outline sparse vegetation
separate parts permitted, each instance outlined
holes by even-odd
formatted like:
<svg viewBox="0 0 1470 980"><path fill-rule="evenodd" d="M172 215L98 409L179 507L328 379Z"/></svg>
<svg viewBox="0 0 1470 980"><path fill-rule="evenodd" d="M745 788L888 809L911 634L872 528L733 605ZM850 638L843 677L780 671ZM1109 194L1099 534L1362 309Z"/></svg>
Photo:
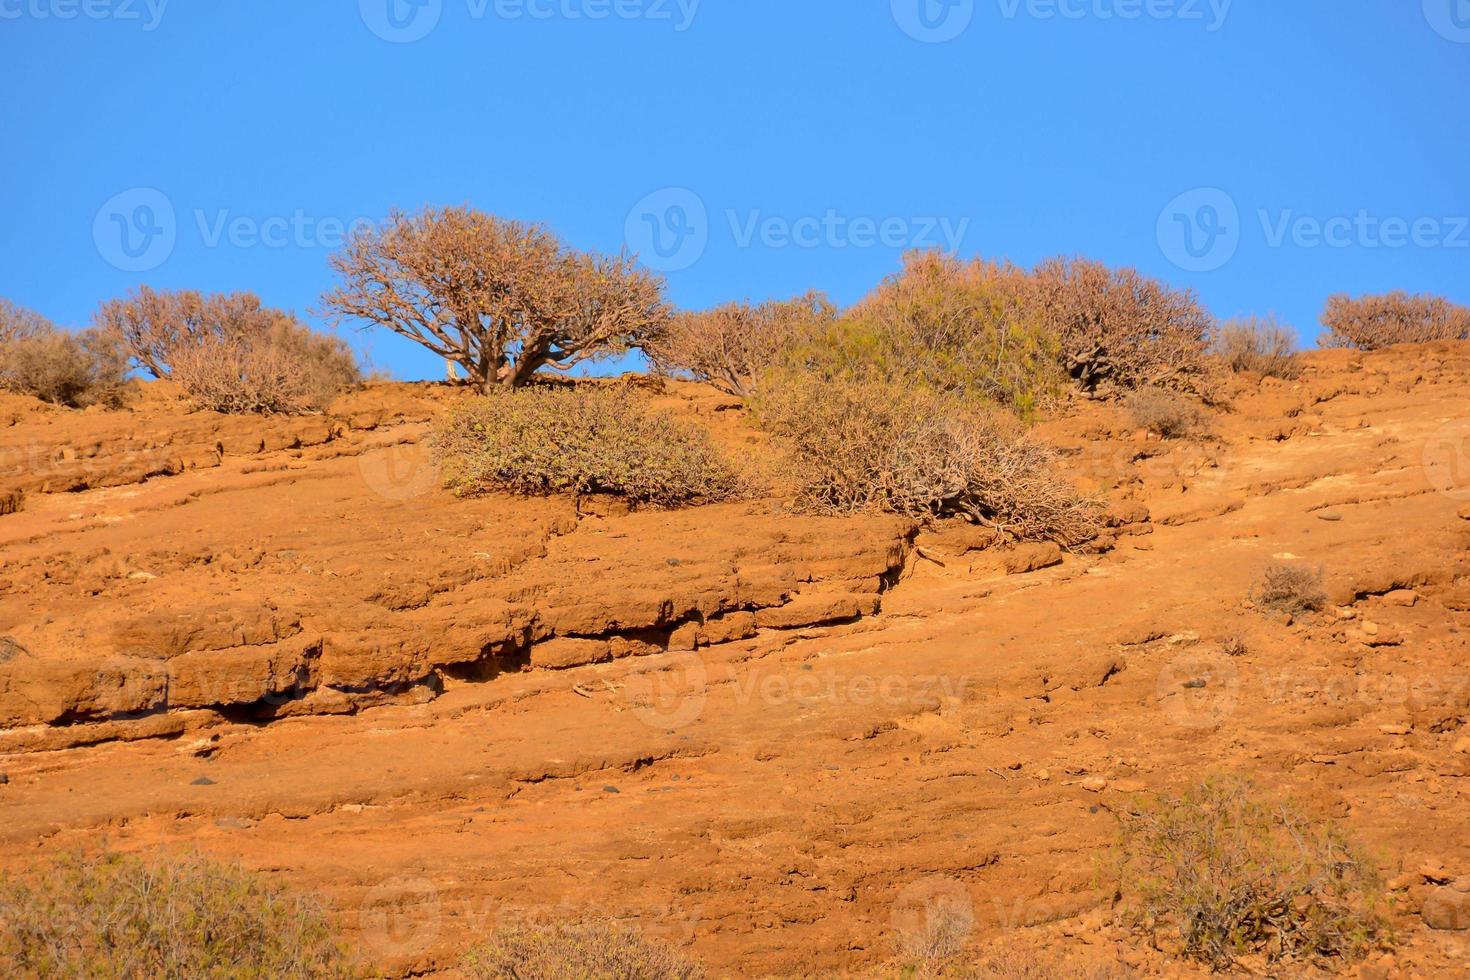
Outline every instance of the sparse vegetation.
<svg viewBox="0 0 1470 980"><path fill-rule="evenodd" d="M1061 392L1063 378L1056 366L1058 345L1029 301L1030 287L1024 272L1012 266L976 260L966 261L936 252L913 252L905 257L903 270L885 281L830 330L813 339L796 357L793 365L822 377L841 380L874 377L881 382L923 387L980 398L1024 415L1053 401Z"/></svg>
<svg viewBox="0 0 1470 980"><path fill-rule="evenodd" d="M331 261L341 283L322 298L326 309L340 320L359 321L393 330L463 368L480 391L525 385L542 368L566 369L587 360L624 352L662 330L669 316L661 279L624 256L612 257L573 250L546 229L460 207L425 210L413 216L394 211L383 228L359 230Z"/></svg>
<svg viewBox="0 0 1470 980"><path fill-rule="evenodd" d="M79 408L95 405L118 407L123 402L126 389L126 364L124 356L110 338L95 330L75 332L61 330L39 314L0 299L0 389L30 396L55 404Z"/></svg>
<svg viewBox="0 0 1470 980"><path fill-rule="evenodd" d="M746 398L753 394L762 373L776 366L807 338L832 326L838 311L821 293L813 293L787 301L758 304L730 303L705 311L680 314L640 345L660 371L670 374L686 373L731 395Z"/></svg>
<svg viewBox="0 0 1470 980"><path fill-rule="evenodd" d="M104 303L97 316L98 329L116 341L137 367L157 378L171 378L200 408L229 413L298 413L323 410L334 396L360 381L360 372L352 352L340 338L312 331L290 314L263 306L258 296L248 293L205 295L193 291L157 292L143 285L132 296Z"/></svg>
<svg viewBox="0 0 1470 980"><path fill-rule="evenodd" d="M1204 386L1208 370L1206 359L1214 320L1190 291L1171 288L1130 268L1113 269L1091 259L1057 259L1042 262L1034 272L1034 302L1040 306L1044 329L1058 340L1063 365L1069 376L1088 392L1112 385L1125 389L1159 386L1197 392Z"/></svg>
<svg viewBox="0 0 1470 980"><path fill-rule="evenodd" d="M1207 417L1199 405L1184 396L1168 390L1156 388L1145 388L1131 394L1125 403L1133 423L1137 427L1170 439L1191 437L1203 434L1207 427Z"/></svg>
<svg viewBox="0 0 1470 980"><path fill-rule="evenodd" d="M788 476L801 507L819 512L841 514L880 509L920 519L960 516L998 530L1012 539L1051 539L1070 547L1095 537L1100 527L1099 507L1076 491L1059 472L1053 450L1026 434L1015 419L953 393L873 380L832 380L824 383L805 375L781 377L763 389L755 407L763 425L781 440L789 455Z"/></svg>
<svg viewBox="0 0 1470 980"><path fill-rule="evenodd" d="M1251 599L1259 608L1295 616L1323 609L1328 601L1324 586L1324 574L1322 569L1284 562L1274 562L1267 566L1251 593Z"/></svg>
<svg viewBox="0 0 1470 980"><path fill-rule="evenodd" d="M141 858L112 855L93 859L71 856L44 865L22 877L0 881L0 970L5 976L47 978L83 977L113 980L220 978L326 978L355 976L355 971L334 937L321 907L307 898L295 896L246 871L193 856Z"/></svg>
<svg viewBox="0 0 1470 980"><path fill-rule="evenodd" d="M1241 956L1261 953L1270 963L1339 962L1356 959L1386 942L1388 932L1376 873L1335 828L1308 819L1291 806L1263 803L1250 783L1238 780L1210 780L1177 798L1160 799L1125 816L1118 854L1121 894L1136 926L1156 936L1175 938L1183 955L1226 970Z"/></svg>
<svg viewBox="0 0 1470 980"><path fill-rule="evenodd" d="M494 490L537 495L561 492L613 494L634 502L668 506L725 499L737 495L741 483L728 463L716 452L703 431L668 414L650 410L638 396L622 387L581 384L567 387L538 387L515 392L499 391L453 409L437 426L434 444L449 486L461 495Z"/></svg>
<svg viewBox="0 0 1470 980"><path fill-rule="evenodd" d="M1300 371L1299 360L1295 352L1295 333L1273 316L1248 316L1230 320L1221 327L1214 339L1214 349L1231 371L1285 379L1296 378Z"/></svg>
<svg viewBox="0 0 1470 980"><path fill-rule="evenodd" d="M1334 295L1328 299L1321 321L1328 332L1321 340L1322 347L1350 347L1362 350L1375 350L1397 344L1470 339L1470 308L1452 303L1441 297L1426 294L1412 295L1403 291L1394 291L1386 294L1365 296L1355 299L1343 294Z"/></svg>
<svg viewBox="0 0 1470 980"><path fill-rule="evenodd" d="M498 930L487 942L469 952L462 965L466 974L474 980L701 980L706 975L701 967L665 945L652 943L632 928L601 920L509 927Z"/></svg>

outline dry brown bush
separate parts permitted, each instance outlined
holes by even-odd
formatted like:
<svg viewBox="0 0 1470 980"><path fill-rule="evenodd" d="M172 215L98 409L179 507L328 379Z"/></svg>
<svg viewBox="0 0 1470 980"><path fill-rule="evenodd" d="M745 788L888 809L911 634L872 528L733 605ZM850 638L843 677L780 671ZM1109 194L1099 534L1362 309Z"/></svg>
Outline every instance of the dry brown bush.
<svg viewBox="0 0 1470 980"><path fill-rule="evenodd" d="M1452 303L1441 297L1426 294L1412 295L1402 291L1394 291L1387 294L1366 296L1355 299L1343 294L1330 296L1320 322L1329 330L1320 342L1322 347L1349 347L1365 350L1374 350L1397 344L1470 339L1470 308Z"/></svg>
<svg viewBox="0 0 1470 980"><path fill-rule="evenodd" d="M9 340L0 341L0 389L32 396L51 403L79 408L91 406L118 407L123 404L127 390L125 357L108 336L94 330L76 332L62 331L42 319L27 325L25 330L16 330Z"/></svg>
<svg viewBox="0 0 1470 980"><path fill-rule="evenodd" d="M786 475L802 508L838 515L879 509L923 520L958 516L995 529L1012 539L1050 539L1069 547L1091 540L1100 530L1097 502L1082 497L1060 472L1055 451L1028 435L1013 416L982 407L964 396L896 382L883 384L871 379L821 381L796 371L773 374L756 399L757 416L786 449Z"/></svg>
<svg viewBox="0 0 1470 980"><path fill-rule="evenodd" d="M1263 803L1250 783L1238 780L1212 779L1180 796L1146 803L1123 817L1123 831L1117 850L1120 892L1136 926L1154 935L1176 935L1185 955L1217 969L1228 969L1241 955L1260 954L1271 964L1336 964L1355 959L1388 942L1388 925L1379 907L1382 895L1376 873L1335 828L1309 820L1289 805Z"/></svg>
<svg viewBox="0 0 1470 980"><path fill-rule="evenodd" d="M342 282L322 298L325 308L340 320L358 320L393 330L464 368L470 380L484 392L494 386L515 387L528 383L541 367L565 370L584 361L623 352L662 329L669 315L661 279L624 256L613 257L573 250L547 229L460 207L425 210L413 216L394 211L382 229L361 229L331 261Z"/></svg>
<svg viewBox="0 0 1470 980"><path fill-rule="evenodd" d="M0 346L12 341L29 338L54 328L54 325L41 314L0 297Z"/></svg>
<svg viewBox="0 0 1470 980"><path fill-rule="evenodd" d="M1230 320L1221 327L1214 339L1214 350L1233 372L1288 379L1297 377L1300 372L1299 359L1295 352L1296 342L1295 332L1272 316L1248 316Z"/></svg>
<svg viewBox="0 0 1470 980"><path fill-rule="evenodd" d="M1203 434L1208 426L1208 417L1200 406L1186 397L1168 390L1156 388L1143 388L1129 395L1125 403L1135 426L1157 434L1165 438L1186 438Z"/></svg>
<svg viewBox="0 0 1470 980"><path fill-rule="evenodd" d="M1281 562L1273 562L1266 567L1251 593L1250 599L1260 608L1295 615L1323 609L1329 600L1324 587L1324 573L1322 569Z"/></svg>
<svg viewBox="0 0 1470 980"><path fill-rule="evenodd" d="M687 373L732 395L747 399L754 391L762 373L782 362L791 351L814 333L830 328L836 317L836 308L820 293L815 292L787 301L771 301L759 304L730 303L706 311L682 313L672 318L666 326L640 344L658 370L667 374Z"/></svg>
<svg viewBox="0 0 1470 980"><path fill-rule="evenodd" d="M498 930L486 943L471 950L462 963L463 971L473 980L703 980L704 970L667 946L648 941L635 930L603 919L542 925L510 926Z"/></svg>
<svg viewBox="0 0 1470 980"><path fill-rule="evenodd" d="M1046 329L1059 339L1063 368L1088 392L1110 384L1129 389L1157 385L1197 392L1207 384L1208 367L1206 360L1213 320L1191 291L1173 289L1130 268L1113 269L1093 260L1056 258L1041 263L1033 273L1036 296Z"/></svg>
<svg viewBox="0 0 1470 980"><path fill-rule="evenodd" d="M447 485L462 495L497 490L536 495L564 492L617 495L639 503L668 506L727 499L740 493L740 481L730 466L712 447L705 432L670 415L649 409L642 399L622 386L580 384L566 387L534 387L516 391L499 391L456 407L438 422L434 437L435 452L444 469Z"/></svg>
<svg viewBox="0 0 1470 980"><path fill-rule="evenodd" d="M7 977L183 980L202 977L343 978L356 975L342 947L336 942L322 909L313 901L287 893L258 876L193 856L149 859L115 856L87 859L72 856L46 864L20 877L0 881L0 973Z"/></svg>
<svg viewBox="0 0 1470 980"><path fill-rule="evenodd" d="M258 296L248 293L205 295L193 291L157 292L143 285L133 296L105 303L97 314L98 329L115 339L139 367L156 377L174 379L193 402L205 409L230 413L298 413L322 410L339 393L362 379L354 355L342 339L313 331L286 312L263 306Z"/></svg>
<svg viewBox="0 0 1470 980"><path fill-rule="evenodd" d="M1060 394L1063 379L1056 366L1057 346L1030 300L1031 288L1025 272L1013 266L978 260L962 260L932 250L906 254L902 271L889 278L829 330L813 338L798 353L795 365L833 380L876 378L879 382L920 386L982 398L1024 415L1053 401Z"/></svg>

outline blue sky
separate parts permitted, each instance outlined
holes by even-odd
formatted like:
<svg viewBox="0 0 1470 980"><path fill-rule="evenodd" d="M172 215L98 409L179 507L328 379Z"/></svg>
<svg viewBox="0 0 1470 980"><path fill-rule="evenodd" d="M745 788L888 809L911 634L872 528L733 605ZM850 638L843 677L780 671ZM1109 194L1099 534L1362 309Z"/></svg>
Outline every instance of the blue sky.
<svg viewBox="0 0 1470 980"><path fill-rule="evenodd" d="M1310 341L1326 295L1404 288L1470 300L1470 0L320 0L0 0L0 206L0 293L68 325L86 324L99 301L145 282L161 288L254 289L270 303L308 313L332 278L326 261L344 226L400 208L459 203L551 225L576 246L611 251L630 245L667 271L671 297L685 307L823 289L849 303L894 269L905 246L938 245L1029 264L1048 255L1082 253L1194 288L1218 315L1278 311ZM439 363L400 339L352 333L375 365L406 377L440 376Z"/></svg>

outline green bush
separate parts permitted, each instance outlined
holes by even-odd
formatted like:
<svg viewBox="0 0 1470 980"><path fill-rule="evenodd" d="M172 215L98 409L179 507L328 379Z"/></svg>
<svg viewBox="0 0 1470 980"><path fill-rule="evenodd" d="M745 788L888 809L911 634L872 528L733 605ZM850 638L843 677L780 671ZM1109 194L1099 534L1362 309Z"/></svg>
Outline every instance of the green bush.
<svg viewBox="0 0 1470 980"><path fill-rule="evenodd" d="M45 865L24 877L0 881L0 974L15 977L56 978L86 977L98 980L195 980L199 978L330 978L356 975L318 904L292 895L252 874L194 856L145 859L112 855L90 860L72 855Z"/></svg>
<svg viewBox="0 0 1470 980"><path fill-rule="evenodd" d="M1152 934L1176 936L1184 955L1224 970L1245 954L1263 954L1270 963L1315 961L1320 964L1358 958L1386 942L1389 928L1379 906L1382 892L1374 871L1335 828L1308 820L1291 806L1262 803L1249 783L1238 780L1210 780L1177 798L1155 800L1124 816L1123 833L1117 849L1121 894L1136 925Z"/></svg>
<svg viewBox="0 0 1470 980"><path fill-rule="evenodd" d="M1061 392L1062 375L1056 367L1057 345L1028 301L1029 289L1025 273L1014 267L977 260L965 261L933 251L907 254L903 268L828 329L817 333L796 351L788 366L831 380L875 379L880 383L919 386L986 400L1024 416L1055 399Z"/></svg>
<svg viewBox="0 0 1470 980"><path fill-rule="evenodd" d="M822 380L797 371L771 375L754 404L759 421L778 439L786 453L785 473L802 508L836 515L879 509L923 520L958 516L994 528L1012 539L1052 539L1068 547L1090 540L1100 531L1096 502L1083 498L1059 472L1054 451L1027 435L1014 417L955 393L878 380Z"/></svg>
<svg viewBox="0 0 1470 980"><path fill-rule="evenodd" d="M650 410L643 401L623 387L580 384L567 387L537 387L513 391L496 391L452 409L437 425L433 443L449 487L462 495L494 490L536 495L564 492L617 495L638 503L667 506L727 499L739 493L741 483L727 462L714 450L705 432L670 415Z"/></svg>
<svg viewBox="0 0 1470 980"><path fill-rule="evenodd" d="M698 965L688 961L669 948L649 942L634 930L604 920L547 925L503 928L467 955L462 968L472 980L702 980L705 974Z"/></svg>

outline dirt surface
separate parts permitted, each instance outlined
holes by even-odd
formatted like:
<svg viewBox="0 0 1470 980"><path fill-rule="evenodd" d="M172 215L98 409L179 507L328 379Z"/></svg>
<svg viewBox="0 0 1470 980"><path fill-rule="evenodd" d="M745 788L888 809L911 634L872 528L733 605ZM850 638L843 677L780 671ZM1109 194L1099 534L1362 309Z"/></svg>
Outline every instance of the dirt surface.
<svg viewBox="0 0 1470 980"><path fill-rule="evenodd" d="M1117 833L1116 811L1139 794L1178 790L1212 773L1239 773L1341 825L1367 847L1390 885L1403 945L1361 969L1364 977L1470 976L1470 385L1470 344L1438 344L1373 353L1314 352L1300 381L1238 381L1204 439L1165 441L1135 433L1122 408L1088 403L1043 427L1068 452L1079 482L1107 494L1113 528L1077 555L1039 545L1005 550L972 527L917 530L895 519L820 520L786 513L779 500L634 514L601 500L456 499L441 491L421 441L434 410L460 393L441 386L378 386L343 400L327 418L273 422L184 413L161 391L133 413L53 412L16 398L0 404L0 569L0 867L15 869L64 849L199 849L328 895L356 949L384 975L449 973L462 949L500 922L598 911L627 919L702 958L716 975L807 975L864 971L886 960L935 903L964 905L973 947L1029 940L1144 975L1189 973L1114 925L1097 869ZM1249 591L1273 559L1323 567L1331 605L1293 620L1251 607ZM659 397L708 421L727 444L760 451L736 404L683 384Z"/></svg>

